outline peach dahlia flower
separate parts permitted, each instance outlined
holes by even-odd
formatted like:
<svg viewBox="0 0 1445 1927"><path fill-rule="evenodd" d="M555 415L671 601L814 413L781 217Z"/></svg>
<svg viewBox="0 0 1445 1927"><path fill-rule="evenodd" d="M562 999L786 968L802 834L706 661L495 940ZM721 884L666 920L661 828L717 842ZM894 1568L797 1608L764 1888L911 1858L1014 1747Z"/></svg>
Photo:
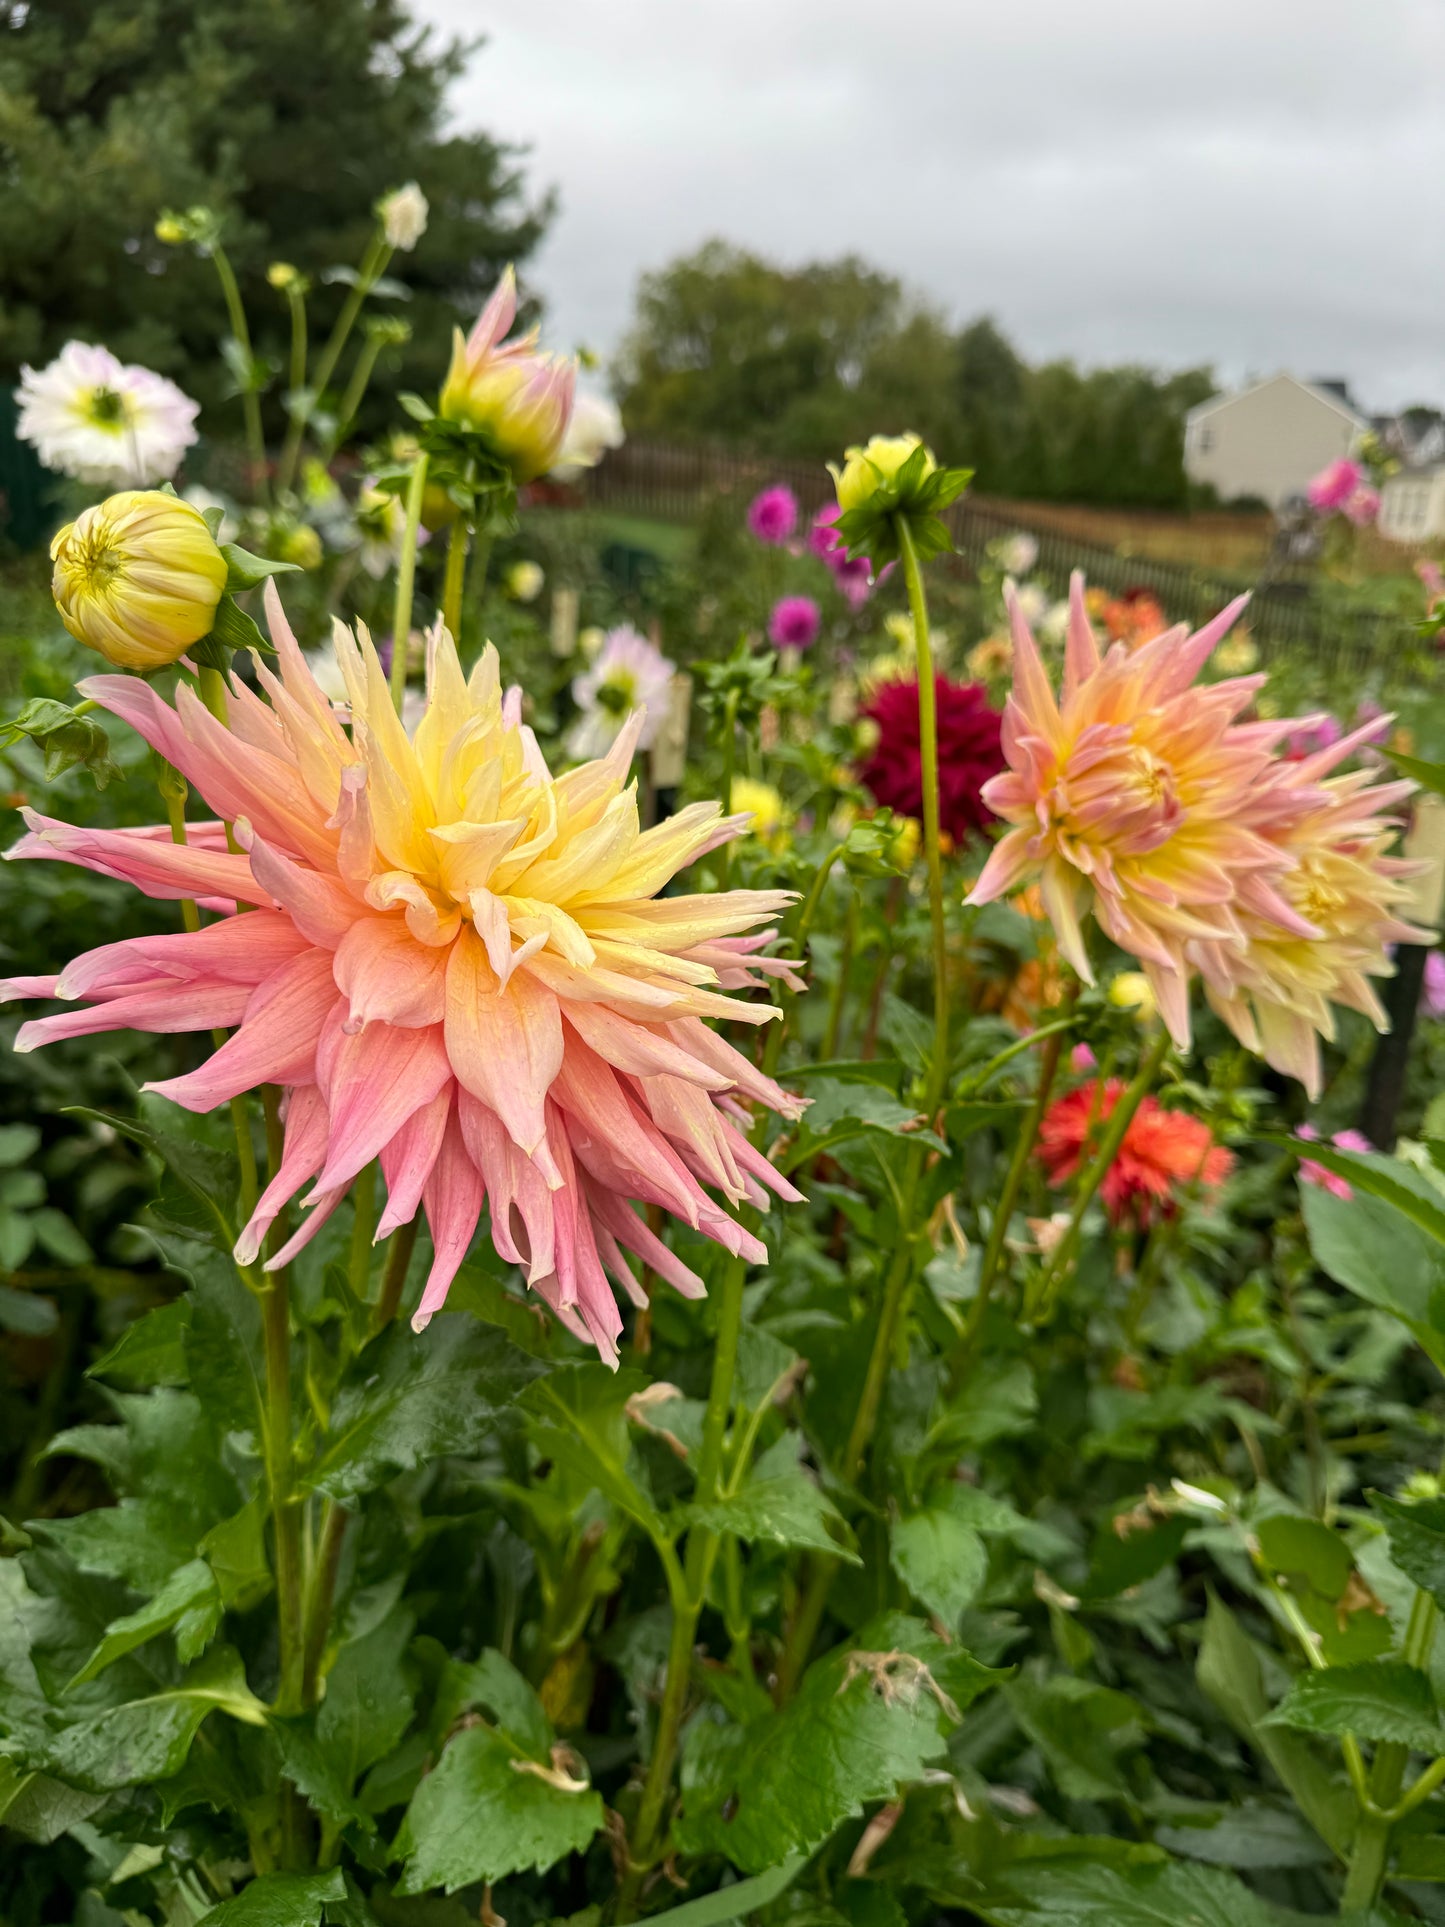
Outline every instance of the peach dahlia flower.
<svg viewBox="0 0 1445 1927"><path fill-rule="evenodd" d="M420 1328L443 1302L487 1203L495 1250L520 1267L567 1327L614 1361L621 1320L607 1276L640 1301L624 1246L689 1296L704 1286L631 1207L655 1203L732 1253L762 1259L765 1248L718 1203L799 1197L743 1134L748 1099L794 1118L803 1109L706 1024L711 1016L761 1023L773 1011L719 994L789 972L784 960L763 955L765 925L790 899L778 890L658 896L677 871L747 826L703 803L643 832L628 774L640 714L604 757L553 778L489 647L466 680L444 629L430 638L426 709L410 738L396 715L372 643L337 626L336 653L349 697L349 719L317 687L268 584L267 604L280 670L257 669L267 702L236 680L225 726L183 684L173 707L137 678L97 676L81 692L131 723L234 829L243 854L228 851L221 821L193 826L189 845L175 847L165 830L89 831L26 812L29 830L10 857L55 857L131 881L154 898L194 898L222 915L196 933L133 938L86 953L53 978L11 979L0 994L78 999L81 1007L25 1024L17 1047L117 1028L232 1033L199 1069L149 1087L199 1113L267 1083L284 1086L285 1154L235 1247L239 1262L254 1263L281 1208L308 1183L302 1227L267 1264L282 1265L317 1230L364 1167L379 1156L388 1191L378 1237L426 1211L435 1257L414 1322Z"/></svg>
<svg viewBox="0 0 1445 1927"><path fill-rule="evenodd" d="M1007 590L1016 670L1002 725L1007 770L982 789L986 804L1012 826L996 846L968 901L987 903L1020 883L1036 881L1065 957L1086 982L1093 982L1081 925L1091 911L1110 938L1141 961L1170 1032L1182 1047L1189 1039L1187 946L1196 941L1230 942L1241 937L1240 906L1251 907L1289 931L1313 934L1277 888L1289 859L1249 824L1246 807L1287 724L1237 722L1265 678L1253 675L1196 688L1196 674L1245 604L1243 596L1192 636L1181 624L1133 650L1118 642L1101 658L1078 573L1072 578L1062 697L1057 699L1016 597Z"/></svg>

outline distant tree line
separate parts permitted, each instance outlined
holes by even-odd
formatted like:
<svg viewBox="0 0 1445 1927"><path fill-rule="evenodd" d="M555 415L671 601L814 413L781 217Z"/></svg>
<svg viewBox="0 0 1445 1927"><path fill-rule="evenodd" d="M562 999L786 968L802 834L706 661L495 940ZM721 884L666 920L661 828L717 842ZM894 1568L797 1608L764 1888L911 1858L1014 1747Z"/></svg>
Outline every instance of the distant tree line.
<svg viewBox="0 0 1445 1927"><path fill-rule="evenodd" d="M783 456L824 459L872 433L917 430L944 459L975 467L978 488L1003 496L1170 509L1187 506L1192 495L1183 470L1183 424L1187 410L1216 391L1211 372L1203 367L1167 376L1133 365L1082 372L1069 360L1030 366L988 317L954 332L938 312L910 296L901 283L854 256L788 270L718 240L640 280L634 324L617 357L613 380L630 434L725 443Z"/></svg>

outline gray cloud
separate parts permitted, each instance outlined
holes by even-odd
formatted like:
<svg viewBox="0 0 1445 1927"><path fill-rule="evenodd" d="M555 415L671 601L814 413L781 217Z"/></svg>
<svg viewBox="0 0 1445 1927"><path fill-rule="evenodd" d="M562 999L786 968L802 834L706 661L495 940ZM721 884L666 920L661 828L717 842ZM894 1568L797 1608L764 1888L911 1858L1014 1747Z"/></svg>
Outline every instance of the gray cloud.
<svg viewBox="0 0 1445 1927"><path fill-rule="evenodd" d="M1445 6L1430 0L1024 0L834 0L533 0L478 7L475 0L413 0L418 15L445 30L489 36L454 96L455 117L531 147L531 178L560 188L561 214L530 275L549 303L549 335L609 352L625 327L638 274L716 234L792 263L854 250L898 275L957 321L990 311L1029 355L1180 366L1212 361L1226 380L1277 370L1347 376L1370 407L1445 398L1439 183L1445 175Z"/></svg>

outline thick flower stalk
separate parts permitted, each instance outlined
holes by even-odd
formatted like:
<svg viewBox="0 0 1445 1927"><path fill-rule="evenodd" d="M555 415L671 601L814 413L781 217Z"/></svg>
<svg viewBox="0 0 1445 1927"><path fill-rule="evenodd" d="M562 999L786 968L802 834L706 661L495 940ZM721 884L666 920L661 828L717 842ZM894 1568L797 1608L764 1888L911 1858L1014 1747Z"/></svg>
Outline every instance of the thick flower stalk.
<svg viewBox="0 0 1445 1927"><path fill-rule="evenodd" d="M388 1193L378 1237L426 1213L435 1255L414 1322L420 1328L441 1305L487 1204L492 1240L574 1333L614 1361L621 1320L608 1277L641 1301L625 1249L690 1296L703 1281L651 1231L632 1203L659 1206L737 1256L759 1260L765 1249L705 1189L733 1204L798 1197L746 1137L748 1099L794 1118L803 1108L707 1026L709 1016L761 1023L774 1011L720 994L791 973L760 930L789 900L783 891L657 896L677 871L746 826L700 803L644 833L628 777L640 716L604 757L553 778L489 647L467 680L444 629L430 638L427 703L411 738L395 714L371 639L337 628L336 653L348 694L349 728L315 683L268 584L267 604L280 672L257 666L266 701L235 680L226 727L183 685L173 708L141 680L100 676L81 693L131 723L233 828L242 853L228 851L220 822L197 825L183 847L164 830L88 831L27 812L28 832L11 857L54 857L132 881L155 898L196 898L221 917L193 934L129 939L80 956L56 977L11 981L7 995L65 997L79 1007L23 1026L18 1048L118 1028L233 1033L200 1068L150 1088L202 1113L267 1083L284 1087L285 1155L238 1240L237 1260L252 1265L281 1209L306 1186L301 1227L267 1263L278 1268L312 1237L360 1173L379 1157Z"/></svg>
<svg viewBox="0 0 1445 1927"><path fill-rule="evenodd" d="M1101 658L1077 573L1072 580L1062 699L1057 699L1015 597L1008 595L1015 663L1014 683L1004 713L1002 744L1009 769L983 787L986 804L1012 826L998 843L968 901L985 904L1021 883L1037 882L1062 952L1086 983L1094 981L1082 928L1091 911L1111 939L1142 962L1174 1041L1188 1044L1189 943L1240 940L1242 906L1304 936L1314 933L1277 889L1290 860L1249 822L1248 805L1288 724L1238 722L1265 678L1239 677L1196 688L1195 676L1244 605L1242 597L1192 636L1179 626L1132 652L1119 643Z"/></svg>

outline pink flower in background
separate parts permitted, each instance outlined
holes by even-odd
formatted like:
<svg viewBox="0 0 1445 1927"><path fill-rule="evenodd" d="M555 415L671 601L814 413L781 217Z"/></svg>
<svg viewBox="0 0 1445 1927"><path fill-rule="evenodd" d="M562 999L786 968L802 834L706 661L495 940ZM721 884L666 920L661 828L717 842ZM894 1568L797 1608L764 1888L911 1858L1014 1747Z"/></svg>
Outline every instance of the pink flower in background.
<svg viewBox="0 0 1445 1927"><path fill-rule="evenodd" d="M721 995L780 976L801 989L764 927L791 899L782 890L660 895L677 871L744 831L750 819L702 801L644 831L628 774L643 714L634 710L605 757L553 777L488 644L468 678L443 627L429 637L425 710L411 733L394 712L375 649L337 624L334 646L348 695L349 731L310 673L269 583L265 596L278 670L257 666L265 699L233 679L225 725L183 684L173 706L139 677L93 677L81 693L133 725L236 831L230 846L222 821L194 823L181 847L163 826L111 830L76 827L26 810L29 833L7 856L57 859L131 882L156 899L194 898L218 918L197 931L106 943L53 976L0 980L0 997L63 997L71 1007L22 1026L17 1049L119 1029L232 1033L193 1070L148 1087L186 1109L204 1113L268 1082L284 1088L285 1153L235 1246L239 1263L255 1265L284 1206L304 1188L299 1229L265 1265L279 1268L327 1221L358 1174L378 1156L388 1192L378 1237L426 1213L435 1257L413 1323L419 1330L442 1305L487 1204L491 1241L574 1333L614 1363L622 1322L609 1278L636 1303L645 1302L624 1248L691 1297L704 1283L635 1207L656 1205L733 1254L761 1261L765 1247L726 1207L799 1195L744 1135L746 1101L795 1119L803 1109L703 1020L767 1021L776 1007Z"/></svg>
<svg viewBox="0 0 1445 1927"><path fill-rule="evenodd" d="M1365 482L1364 472L1360 464L1347 458L1342 458L1330 464L1310 481L1307 488L1307 496L1312 506L1323 514L1341 511Z"/></svg>
<svg viewBox="0 0 1445 1927"><path fill-rule="evenodd" d="M1091 1048L1086 1043L1078 1043L1072 1049L1070 1055L1071 1067L1076 1074L1084 1074L1097 1069L1097 1059Z"/></svg>
<svg viewBox="0 0 1445 1927"><path fill-rule="evenodd" d="M1445 578L1438 564L1429 559L1421 559L1415 563L1415 571L1425 589L1427 598L1427 614L1433 613L1437 605L1445 600Z"/></svg>
<svg viewBox="0 0 1445 1927"><path fill-rule="evenodd" d="M1348 520L1357 527L1368 526L1376 520L1380 509L1380 496L1378 491L1368 486L1361 486L1355 490L1343 505L1342 511Z"/></svg>
<svg viewBox="0 0 1445 1927"><path fill-rule="evenodd" d="M1430 1016L1438 1018L1445 1015L1445 952L1432 949L1426 961L1421 1001L1421 1009Z"/></svg>
<svg viewBox="0 0 1445 1927"><path fill-rule="evenodd" d="M820 623L820 612L817 604L812 598L800 595L782 597L774 606L769 619L768 630L769 638L776 647L799 650L809 647L817 639Z"/></svg>
<svg viewBox="0 0 1445 1927"><path fill-rule="evenodd" d="M1352 1187L1344 1178L1332 1172L1315 1160L1301 1157L1298 1176L1302 1182L1323 1188L1335 1196L1347 1201L1353 1197ZM1330 1142L1338 1149L1359 1153L1369 1153L1375 1148L1363 1134L1351 1127L1334 1134ZM1295 1136L1308 1142L1319 1142L1320 1134L1315 1126L1307 1123L1298 1127Z"/></svg>
<svg viewBox="0 0 1445 1927"><path fill-rule="evenodd" d="M798 519L798 504L795 495L786 485L778 484L765 489L754 498L747 511L747 522L752 534L761 542L771 545L783 545L794 532Z"/></svg>
<svg viewBox="0 0 1445 1927"><path fill-rule="evenodd" d="M1301 719L1299 726L1290 731L1285 740L1284 754L1291 760L1298 761L1322 749L1331 747L1341 739L1343 731L1339 722L1328 713Z"/></svg>
<svg viewBox="0 0 1445 1927"><path fill-rule="evenodd" d="M834 525L842 511L837 503L822 507L814 517L808 539L809 547L828 567L838 589L855 611L867 600L873 586L868 559L861 556L850 558ZM879 575L880 582L893 564L889 564Z"/></svg>

